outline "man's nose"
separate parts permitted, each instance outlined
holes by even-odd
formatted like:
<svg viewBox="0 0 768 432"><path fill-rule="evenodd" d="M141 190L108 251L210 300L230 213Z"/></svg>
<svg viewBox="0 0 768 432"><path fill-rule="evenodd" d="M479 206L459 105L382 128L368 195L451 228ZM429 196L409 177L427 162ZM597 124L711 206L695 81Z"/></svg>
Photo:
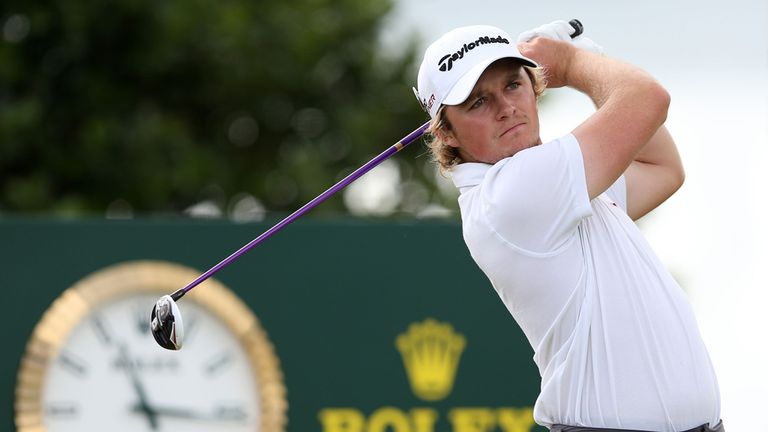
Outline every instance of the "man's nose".
<svg viewBox="0 0 768 432"><path fill-rule="evenodd" d="M503 95L504 94L498 96L497 118L501 119L509 117L514 115L516 108L516 101L511 96Z"/></svg>

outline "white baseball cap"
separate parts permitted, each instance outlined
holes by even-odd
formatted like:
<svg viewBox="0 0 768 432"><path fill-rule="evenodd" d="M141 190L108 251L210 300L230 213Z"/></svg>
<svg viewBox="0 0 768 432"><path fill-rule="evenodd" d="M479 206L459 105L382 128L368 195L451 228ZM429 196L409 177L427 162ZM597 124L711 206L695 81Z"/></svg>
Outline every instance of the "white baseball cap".
<svg viewBox="0 0 768 432"><path fill-rule="evenodd" d="M418 87L413 90L423 109L434 118L441 105L456 105L465 101L479 78L487 67L495 61L504 58L515 58L525 65L537 68L536 63L520 54L515 41L508 33L494 26L478 25L457 28L446 33L430 45L426 50L418 74Z"/></svg>

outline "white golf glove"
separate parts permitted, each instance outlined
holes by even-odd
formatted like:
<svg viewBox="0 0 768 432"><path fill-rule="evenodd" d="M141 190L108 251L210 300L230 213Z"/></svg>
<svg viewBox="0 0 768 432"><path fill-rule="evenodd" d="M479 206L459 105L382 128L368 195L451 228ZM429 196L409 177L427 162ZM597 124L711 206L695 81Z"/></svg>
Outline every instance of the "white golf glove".
<svg viewBox="0 0 768 432"><path fill-rule="evenodd" d="M542 37L560 41L568 42L578 48L587 50L599 54L604 54L604 49L589 38L582 35L572 39L571 35L574 31L573 27L566 21L558 20L535 28L531 30L525 31L518 35L517 44L527 42L536 37Z"/></svg>

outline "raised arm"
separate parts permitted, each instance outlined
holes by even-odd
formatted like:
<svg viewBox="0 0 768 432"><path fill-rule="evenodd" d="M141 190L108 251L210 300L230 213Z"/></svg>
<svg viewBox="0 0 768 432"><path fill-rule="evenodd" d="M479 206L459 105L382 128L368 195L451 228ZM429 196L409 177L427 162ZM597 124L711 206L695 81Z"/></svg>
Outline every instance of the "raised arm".
<svg viewBox="0 0 768 432"><path fill-rule="evenodd" d="M628 214L633 220L637 220L661 204L682 186L685 176L684 169L678 152L674 142L666 127L662 126L645 147L643 147L625 173L627 187L628 207Z"/></svg>
<svg viewBox="0 0 768 432"><path fill-rule="evenodd" d="M620 61L579 49L568 43L544 38L536 38L520 45L521 52L546 68L549 87L572 87L588 95L596 105L597 111L573 131L580 144L584 160L588 192L591 199L602 193L625 172L628 186L628 211L633 218L638 218L665 200L680 184L682 176L670 174L666 166L670 163L682 169L673 143L663 126L669 104L669 96L665 89L644 71Z"/></svg>

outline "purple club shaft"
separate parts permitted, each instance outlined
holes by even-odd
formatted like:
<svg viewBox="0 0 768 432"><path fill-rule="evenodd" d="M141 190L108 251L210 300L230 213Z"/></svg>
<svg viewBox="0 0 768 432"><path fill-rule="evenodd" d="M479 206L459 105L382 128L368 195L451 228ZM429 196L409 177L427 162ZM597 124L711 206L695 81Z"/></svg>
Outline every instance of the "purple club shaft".
<svg viewBox="0 0 768 432"><path fill-rule="evenodd" d="M428 121L396 143L334 185L254 239L195 279L182 289L174 293L174 301L198 285L229 264L295 220L303 215L328 198L347 186L378 165L422 136L425 132L429 125Z"/></svg>

